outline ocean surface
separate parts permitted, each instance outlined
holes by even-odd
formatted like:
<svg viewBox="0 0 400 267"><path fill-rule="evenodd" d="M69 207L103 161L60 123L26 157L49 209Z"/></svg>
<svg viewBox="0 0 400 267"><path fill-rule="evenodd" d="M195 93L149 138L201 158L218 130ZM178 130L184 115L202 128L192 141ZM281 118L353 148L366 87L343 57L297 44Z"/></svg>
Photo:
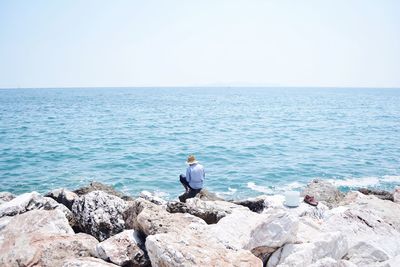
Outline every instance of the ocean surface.
<svg viewBox="0 0 400 267"><path fill-rule="evenodd" d="M292 189L298 189L314 178L326 179L345 190L362 186L377 187L390 190L400 183L400 89L278 88L93 88L77 89L0 89L0 191L9 191L17 194L34 190L43 193L55 188L63 187L74 189L87 184L93 180L107 183L128 194L138 195L143 189L172 200L184 190L178 180L179 174L185 172L185 162L188 154L194 154L206 169L205 187L226 198L242 198L265 194L279 193Z"/></svg>

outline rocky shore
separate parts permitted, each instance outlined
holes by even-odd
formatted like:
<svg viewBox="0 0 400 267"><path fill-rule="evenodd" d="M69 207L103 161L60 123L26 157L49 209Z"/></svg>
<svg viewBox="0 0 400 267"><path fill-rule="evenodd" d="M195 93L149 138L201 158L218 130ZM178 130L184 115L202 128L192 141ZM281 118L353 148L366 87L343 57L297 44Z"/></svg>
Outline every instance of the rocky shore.
<svg viewBox="0 0 400 267"><path fill-rule="evenodd" d="M44 195L34 192L16 196L6 192L0 192L0 266L61 266L65 267L140 266L252 266L283 267L296 266L329 267L373 266L388 267L400 266L400 188L390 192L362 189L344 194L327 182L320 180L313 180L302 193L314 196L320 202L316 208L301 201L299 208L285 207L283 196L260 196L256 198L233 202L223 200L204 190L196 197L184 203L164 200L144 191L136 198L126 196L110 187L96 182L72 192L66 189L56 189Z"/></svg>

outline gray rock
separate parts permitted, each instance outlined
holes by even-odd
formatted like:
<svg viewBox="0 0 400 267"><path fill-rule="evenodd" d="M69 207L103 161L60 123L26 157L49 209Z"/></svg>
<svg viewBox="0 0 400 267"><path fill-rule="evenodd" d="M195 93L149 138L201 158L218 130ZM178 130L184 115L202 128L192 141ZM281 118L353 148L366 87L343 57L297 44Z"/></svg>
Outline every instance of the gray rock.
<svg viewBox="0 0 400 267"><path fill-rule="evenodd" d="M255 198L251 199L247 199L245 200L233 201L234 205L235 204L244 206L248 208L252 211L255 212L260 213L264 210L265 206L264 203L265 199L259 198Z"/></svg>
<svg viewBox="0 0 400 267"><path fill-rule="evenodd" d="M127 202L127 208L123 214L123 218L125 222L125 228L128 229L132 229L139 230L140 228L137 222L137 217L142 210L146 208L155 210L156 211L157 211L164 208L149 201L142 198L138 198Z"/></svg>
<svg viewBox="0 0 400 267"><path fill-rule="evenodd" d="M396 203L399 203L400 205L400 187L396 187L394 191L393 196L394 200L392 200Z"/></svg>
<svg viewBox="0 0 400 267"><path fill-rule="evenodd" d="M373 195L380 199L385 200L394 201L393 194L387 191L375 189L361 188L357 190L366 195Z"/></svg>
<svg viewBox="0 0 400 267"><path fill-rule="evenodd" d="M11 193L7 192L0 192L0 205L13 199L14 197L15 199L15 195Z"/></svg>
<svg viewBox="0 0 400 267"><path fill-rule="evenodd" d="M224 199L219 197L214 193L207 190L208 189L203 188L196 196L196 198L200 198L201 200L208 201L215 201L219 200L220 201L224 201Z"/></svg>
<svg viewBox="0 0 400 267"><path fill-rule="evenodd" d="M140 247L144 245L138 234L135 230L126 230L122 232L105 240L97 245L97 250L99 257L105 260L110 261L120 266L149 266L150 262L148 258L146 253Z"/></svg>
<svg viewBox="0 0 400 267"><path fill-rule="evenodd" d="M310 182L301 194L302 198L306 195L314 196L315 200L319 202L323 202L329 207L334 207L338 206L339 202L344 198L344 194L338 190L335 186L328 182L323 180L318 179L314 179L311 183Z"/></svg>
<svg viewBox="0 0 400 267"><path fill-rule="evenodd" d="M118 267L118 265L106 262L100 259L91 257L81 257L79 258L71 258L64 261L62 267Z"/></svg>
<svg viewBox="0 0 400 267"><path fill-rule="evenodd" d="M123 218L123 214L128 207L127 203L120 198L106 193L102 191L93 191L79 197L79 199L75 201L72 207L72 211L77 221L79 228L84 232L92 235L101 241L102 241L124 230L125 228L125 222Z"/></svg>
<svg viewBox="0 0 400 267"><path fill-rule="evenodd" d="M116 190L111 186L100 183L101 182L92 181L89 185L78 189L73 191L75 193L79 196L81 196L89 193L95 191L102 191L110 195L116 196L121 198L126 201L133 200L133 198L122 193Z"/></svg>
<svg viewBox="0 0 400 267"><path fill-rule="evenodd" d="M143 191L140 193L140 197L149 201L155 204L160 205L164 205L168 202L159 197L155 196L151 193L147 191Z"/></svg>
<svg viewBox="0 0 400 267"><path fill-rule="evenodd" d="M171 213L188 213L200 218L204 220L208 224L214 224L218 222L222 218L233 212L233 210L239 210L248 211L248 208L228 202L224 201L204 201L198 198L191 198L186 201L186 203L178 202L168 202L167 207L167 211Z"/></svg>
<svg viewBox="0 0 400 267"><path fill-rule="evenodd" d="M74 202L76 200L80 197L79 196L73 192L63 188L59 188L51 191L45 195L45 197L49 197L60 203L64 205L69 209L71 210Z"/></svg>

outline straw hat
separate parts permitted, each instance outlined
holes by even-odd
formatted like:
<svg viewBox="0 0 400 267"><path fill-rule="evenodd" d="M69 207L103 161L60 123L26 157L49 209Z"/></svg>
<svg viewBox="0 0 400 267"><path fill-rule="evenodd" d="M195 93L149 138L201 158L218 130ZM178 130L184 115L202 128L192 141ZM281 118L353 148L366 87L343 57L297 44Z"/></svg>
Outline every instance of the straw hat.
<svg viewBox="0 0 400 267"><path fill-rule="evenodd" d="M195 157L194 155L190 155L188 158L186 163L190 165L193 164L198 163L198 162Z"/></svg>

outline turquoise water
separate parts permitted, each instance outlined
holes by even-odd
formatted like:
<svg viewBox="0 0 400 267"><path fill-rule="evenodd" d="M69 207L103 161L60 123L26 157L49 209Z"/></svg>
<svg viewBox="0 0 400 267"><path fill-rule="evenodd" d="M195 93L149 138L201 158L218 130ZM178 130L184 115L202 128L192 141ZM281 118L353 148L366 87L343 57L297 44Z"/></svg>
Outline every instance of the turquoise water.
<svg viewBox="0 0 400 267"><path fill-rule="evenodd" d="M206 168L206 187L228 198L241 198L302 187L308 181L314 178L328 179L344 189L360 186L378 187L389 189L400 183L400 90L393 89L275 88L125 88L91 89L36 89L0 90L0 191L19 193L35 190L43 193L57 187L76 188L94 180L113 185L118 189L135 196L144 189L169 198L174 198L183 191L177 176L185 171L185 162L187 155L193 153Z"/></svg>

